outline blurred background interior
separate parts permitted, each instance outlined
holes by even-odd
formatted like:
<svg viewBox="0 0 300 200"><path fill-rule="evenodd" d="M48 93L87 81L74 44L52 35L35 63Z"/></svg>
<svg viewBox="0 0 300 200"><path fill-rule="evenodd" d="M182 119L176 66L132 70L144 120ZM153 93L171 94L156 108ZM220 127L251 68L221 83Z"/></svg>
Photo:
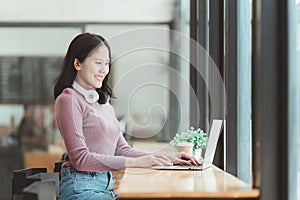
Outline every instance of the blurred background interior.
<svg viewBox="0 0 300 200"><path fill-rule="evenodd" d="M142 1L129 0L121 1L93 0L87 4L81 1L46 1L40 2L30 1L24 2L13 0L13 1L0 1L0 84L0 140L1 180L0 199L9 199L11 189L10 178L13 170L30 167L47 167L48 171L53 171L54 162L60 160L61 156L65 151L63 142L56 124L54 116L54 107L53 88L55 80L60 70L62 59L71 40L78 34L84 32L96 33L105 37L112 44L112 64L110 84L114 91L115 98L111 101L121 122L123 131L128 133L125 137L131 145L134 140L169 142L178 126L169 131L170 123L177 124L178 120L178 108L177 103L171 111L172 95L168 86L170 82L169 69L160 66L179 66L178 61L171 56L169 52L170 48L179 48L178 44L172 44L169 28L179 31L184 34L188 34L189 1L164 0ZM115 53L119 48L135 41L136 37L125 32L141 28L138 38L162 45L162 50L139 46L140 49L128 49L124 55L119 56ZM183 110L189 111L189 102L188 88L182 88L183 83L175 83L175 90L183 92L174 99L181 98ZM184 78L178 81L186 82L189 74L187 62L180 61L184 66L180 72ZM150 27L162 30L162 34L147 35L147 32L141 30ZM184 128L188 127L188 113L182 113L184 116L181 123ZM120 43L114 43L114 38L118 39L124 35ZM152 83L142 81L147 77L151 79ZM138 87L132 85L139 83ZM173 116L167 120L168 115Z"/></svg>
<svg viewBox="0 0 300 200"><path fill-rule="evenodd" d="M55 122L53 90L55 79L60 71L61 63L63 57L71 40L78 34L84 32L96 33L102 35L112 43L112 64L110 84L114 91L115 97L111 102L115 108L116 114L122 125L122 129L128 142L132 145L135 141L167 144L176 132L190 128L190 86L188 81L190 78L189 63L181 57L175 55L170 52L176 49L181 54L189 53L189 48L183 48L185 44L173 37L170 30L178 31L184 35L190 35L190 0L92 0L87 2L78 0L68 1L38 1L30 0L24 1L12 0L0 2L0 152L1 174L0 199L9 199L11 189L10 180L12 170L21 168L46 166L49 171L53 171L53 163L58 160L65 151L63 142ZM119 48L138 39L160 44L161 49L149 48L145 45L141 48L129 49L122 55L117 54ZM300 49L300 19L295 26L297 38L296 43L298 53ZM150 27L160 31L149 36L144 29ZM172 69L180 75L180 79L172 77ZM139 30L137 35L131 35L127 33L134 30ZM249 5L253 2L246 0Z"/></svg>

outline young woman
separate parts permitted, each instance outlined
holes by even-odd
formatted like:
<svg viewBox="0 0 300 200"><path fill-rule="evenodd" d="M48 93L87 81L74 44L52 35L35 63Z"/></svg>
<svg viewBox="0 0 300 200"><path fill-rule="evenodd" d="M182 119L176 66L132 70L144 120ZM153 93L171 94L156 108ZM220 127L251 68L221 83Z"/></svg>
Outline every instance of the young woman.
<svg viewBox="0 0 300 200"><path fill-rule="evenodd" d="M67 151L67 157L66 162L62 165L60 188L60 199L64 200L73 199L116 199L117 195L113 189L114 180L111 171L123 169L127 167L149 167L157 165L188 164L199 164L199 162L189 155L184 153L179 153L172 155L155 154L135 150L129 146L123 137L113 109L109 102L112 92L107 82L110 69L111 55L110 46L104 38L98 35L87 33L76 36L71 42L63 62L62 70L58 78L54 89L55 103L55 110L58 127L64 140Z"/></svg>

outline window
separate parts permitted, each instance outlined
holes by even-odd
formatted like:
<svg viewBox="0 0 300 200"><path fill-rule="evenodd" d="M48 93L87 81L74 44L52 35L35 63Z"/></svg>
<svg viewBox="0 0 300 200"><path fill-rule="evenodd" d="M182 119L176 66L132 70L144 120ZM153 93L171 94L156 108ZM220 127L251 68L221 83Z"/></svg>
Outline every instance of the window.
<svg viewBox="0 0 300 200"><path fill-rule="evenodd" d="M288 116L289 120L288 125L288 131L289 135L288 146L288 163L289 168L288 181L290 186L288 192L289 196L289 200L296 199L300 199L300 83L299 79L300 73L300 15L300 0L290 0L288 8L289 13L288 32L289 54L288 59L289 63L288 84L288 89L289 93L288 95L289 101ZM297 179L294 178L297 173Z"/></svg>
<svg viewBox="0 0 300 200"><path fill-rule="evenodd" d="M223 105L219 108L226 110L224 131L219 140L216 156L214 164L235 175L247 183L251 183L252 148L252 138L251 140L252 129L251 116L252 118L251 97L251 55L252 51L251 38L251 15L252 1L248 0L242 1L233 1L227 0L223 1L213 0L209 1L205 0L199 1L191 1L191 29L190 33L191 37L199 43L209 56L209 58L203 56L199 50L193 48L191 44L190 56L192 61L197 62L197 66L201 66L203 59L207 59L209 63L204 70L211 80L212 67L211 62L213 61L222 77L222 81L226 90L226 98ZM195 123L199 123L201 127L208 128L209 121L212 116L212 107L209 89L207 87L203 77L196 74L196 70L191 66L190 71L190 80L194 90L197 95L200 109L200 122L194 122L191 120L191 124ZM191 101L191 117L195 115L194 102ZM193 52L196 52L194 56Z"/></svg>

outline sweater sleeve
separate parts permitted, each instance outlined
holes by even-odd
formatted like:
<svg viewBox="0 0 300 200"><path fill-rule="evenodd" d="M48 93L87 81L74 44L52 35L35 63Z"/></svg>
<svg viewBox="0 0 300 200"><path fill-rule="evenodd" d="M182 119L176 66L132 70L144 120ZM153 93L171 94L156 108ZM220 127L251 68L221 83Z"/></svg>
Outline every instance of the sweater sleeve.
<svg viewBox="0 0 300 200"><path fill-rule="evenodd" d="M82 124L84 115L83 110L83 106L78 98L71 89L65 89L61 95L56 99L55 106L55 111L57 123L59 129L63 138L71 164L75 167L74 168L80 171L90 171L94 172L103 171L119 170L124 168L125 164L125 156L113 156L101 154L99 153L91 152L87 145L83 132Z"/></svg>
<svg viewBox="0 0 300 200"><path fill-rule="evenodd" d="M138 157L147 155L152 154L147 152L135 150L134 148L130 147L124 138L122 134L121 135L117 143L117 145L115 155L130 157Z"/></svg>

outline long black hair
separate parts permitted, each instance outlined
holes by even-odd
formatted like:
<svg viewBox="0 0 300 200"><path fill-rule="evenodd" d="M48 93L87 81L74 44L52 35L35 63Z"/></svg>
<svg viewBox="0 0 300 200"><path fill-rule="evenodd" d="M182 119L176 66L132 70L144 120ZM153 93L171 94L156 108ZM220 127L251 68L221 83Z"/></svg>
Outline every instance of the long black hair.
<svg viewBox="0 0 300 200"><path fill-rule="evenodd" d="M65 88L72 87L72 84L76 77L77 71L74 66L74 59L76 58L82 63L93 51L95 49L100 46L104 45L108 48L109 52L109 58L111 63L111 50L108 43L102 36L94 34L88 33L82 33L75 37L71 42L68 49L63 61L62 69L56 81L54 89L54 95L55 99L60 95ZM112 89L108 85L108 73L102 83L102 87L95 90L99 93L99 98L98 102L101 104L105 104L112 95ZM111 66L109 62L109 70Z"/></svg>

